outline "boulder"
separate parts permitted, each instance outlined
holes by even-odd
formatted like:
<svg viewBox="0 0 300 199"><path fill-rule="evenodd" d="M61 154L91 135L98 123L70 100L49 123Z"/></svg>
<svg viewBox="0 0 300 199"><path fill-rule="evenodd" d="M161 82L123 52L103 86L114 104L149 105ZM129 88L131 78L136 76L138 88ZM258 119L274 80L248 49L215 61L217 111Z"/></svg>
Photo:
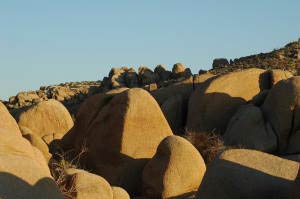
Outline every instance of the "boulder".
<svg viewBox="0 0 300 199"><path fill-rule="evenodd" d="M161 109L165 116L169 124L173 131L173 132L178 133L177 131L183 130L183 128L185 124L186 115L187 111L187 103L186 103L181 95L174 95L176 96L172 96L169 98L161 105Z"/></svg>
<svg viewBox="0 0 300 199"><path fill-rule="evenodd" d="M210 81L211 81L215 78L218 77L213 74L208 72L206 73L201 74L197 75L199 74L193 76L193 85L194 89L197 89L199 87L205 87L203 86L204 84L208 85Z"/></svg>
<svg viewBox="0 0 300 199"><path fill-rule="evenodd" d="M117 187L113 186L112 188L113 194L113 199L130 199L130 197L128 193L123 189L121 187Z"/></svg>
<svg viewBox="0 0 300 199"><path fill-rule="evenodd" d="M193 145L183 138L178 136L169 136L163 140L158 147L155 155L146 165L143 171L143 195L152 198L174 198L197 190L201 182L205 172L206 168L204 161L200 154L197 150Z"/></svg>
<svg viewBox="0 0 300 199"><path fill-rule="evenodd" d="M159 65L155 67L154 73L159 77L159 81L162 82L169 80L172 74L172 72L166 70L164 66L163 65Z"/></svg>
<svg viewBox="0 0 300 199"><path fill-rule="evenodd" d="M264 102L269 93L269 90L264 90L262 91L258 94L252 98L251 103L254 104L254 105L259 107L262 106L262 105Z"/></svg>
<svg viewBox="0 0 300 199"><path fill-rule="evenodd" d="M179 74L185 72L185 68L186 69L184 65L181 63L177 63L173 65L172 72L174 74Z"/></svg>
<svg viewBox="0 0 300 199"><path fill-rule="evenodd" d="M57 199L63 199L63 197L50 174L49 168L48 167L40 152L36 148L32 147L28 141L22 137L21 133L16 122L9 113L3 104L0 102L0 138L1 142L0 149L0 198L14 198L23 199L34 198Z"/></svg>
<svg viewBox="0 0 300 199"><path fill-rule="evenodd" d="M53 100L43 101L20 113L16 118L19 126L21 127L25 127L31 131L34 134L40 137L53 133L63 134L63 135L69 131L73 125L73 121L68 111L61 103L57 101L52 99Z"/></svg>
<svg viewBox="0 0 300 199"><path fill-rule="evenodd" d="M113 192L111 188L109 183L103 178L102 177L88 172L83 170L75 169L71 168L73 169L67 169L66 172L68 182L74 191L75 195L74 199L114 199L113 196Z"/></svg>
<svg viewBox="0 0 300 199"><path fill-rule="evenodd" d="M107 92L94 95L86 99L81 105L77 113L76 118L74 125L74 126L62 139L62 146L65 150L69 150L73 148L74 147L78 152L82 150L83 146L83 140L85 139L86 133L85 133L93 121L97 116L97 115L105 105L107 105L110 100L116 95L128 90L128 88L117 88L119 89L114 89Z"/></svg>
<svg viewBox="0 0 300 199"><path fill-rule="evenodd" d="M108 180L112 185L124 188L131 193L137 188L142 169L147 158L151 158L154 154L161 140L167 136L173 134L157 103L148 92L142 89L135 88L127 90L116 95L93 96L82 105L76 119L75 125L72 131L63 138L64 148L75 149L80 152L83 145L87 148L87 152L81 163L89 169Z"/></svg>
<svg viewBox="0 0 300 199"><path fill-rule="evenodd" d="M172 77L173 79L177 79L181 78L181 80L187 79L188 78L192 76L191 70L188 68L186 69L184 65L181 63L177 63L173 65L172 72Z"/></svg>
<svg viewBox="0 0 300 199"><path fill-rule="evenodd" d="M229 64L228 60L225 58L218 58L213 60L213 64L212 65L213 69L222 68L228 66Z"/></svg>
<svg viewBox="0 0 300 199"><path fill-rule="evenodd" d="M248 105L241 106L235 114L231 119L229 123L226 131L224 135L224 141L225 145L243 147L241 148L254 149L266 152L272 152L276 151L277 147L277 138L275 133L274 133L270 124L265 121L262 112L259 107L250 104Z"/></svg>
<svg viewBox="0 0 300 199"><path fill-rule="evenodd" d="M43 155L47 163L48 163L52 155L49 153L49 149L47 144L43 141L43 139L38 136L34 134L28 129L24 129L26 127L21 127L22 129L21 128L23 136L23 137L29 141L33 147L36 147Z"/></svg>
<svg viewBox="0 0 300 199"><path fill-rule="evenodd" d="M157 75L150 69L147 67L142 66L138 68L138 73L141 85L148 85L152 83L156 83L158 79Z"/></svg>
<svg viewBox="0 0 300 199"><path fill-rule="evenodd" d="M200 86L193 92L190 98L188 108L187 124L186 126L190 131L201 132L207 132L224 133L228 123L231 118L240 106L245 104L249 101L262 90L264 89L264 85L259 84L262 82L260 77L264 70L260 69L248 69L248 70L233 72L213 79L207 83Z"/></svg>
<svg viewBox="0 0 300 199"><path fill-rule="evenodd" d="M127 70L125 74L125 83L128 88L131 88L138 87L138 75L134 69L132 68L131 68Z"/></svg>
<svg viewBox="0 0 300 199"><path fill-rule="evenodd" d="M182 130L184 128L186 120L188 105L188 101L191 94L193 90L193 80L194 79L190 78L183 81L175 83L174 84L167 87L161 88L152 92L151 93L151 94L156 100L161 107L162 110L167 120L173 131L173 132L177 132Z"/></svg>
<svg viewBox="0 0 300 199"><path fill-rule="evenodd" d="M286 151L284 152L287 154L299 154L300 152L300 130L297 131L291 135L290 134L289 140Z"/></svg>
<svg viewBox="0 0 300 199"><path fill-rule="evenodd" d="M297 177L299 169L299 163L281 158L258 151L242 149L235 149L226 151L217 159L208 166L207 170L197 194L197 199L213 199L220 198L224 199L247 198L264 199L268 198L281 199L291 199L300 197L300 192L299 185L294 181Z"/></svg>
<svg viewBox="0 0 300 199"><path fill-rule="evenodd" d="M126 87L125 77L126 75L126 71L129 69L126 67L122 67L118 68L112 68L109 73L108 81L108 85L109 87L114 89L115 88Z"/></svg>
<svg viewBox="0 0 300 199"><path fill-rule="evenodd" d="M21 107L27 106L30 106L34 101L39 100L40 97L38 96L36 92L32 91L28 92L22 92L18 93L16 97L15 96L15 100L19 103L17 104Z"/></svg>
<svg viewBox="0 0 300 199"><path fill-rule="evenodd" d="M277 83L278 82L285 79L288 79L294 76L293 75L291 72L283 70L278 69L274 69L270 71L270 75L271 81L270 79L271 84L271 87Z"/></svg>
<svg viewBox="0 0 300 199"><path fill-rule="evenodd" d="M299 76L293 77L286 80L282 80L273 86L264 102L264 103L261 107L266 120L269 121L276 134L278 138L278 143L279 151L282 152L286 149L287 143L290 135L295 133L300 127L300 108L299 110L300 104L299 98L300 92L300 78Z"/></svg>
<svg viewBox="0 0 300 199"><path fill-rule="evenodd" d="M124 87L130 87L128 88L137 87L138 85L138 76L136 72L133 68L123 67L119 67L121 68L112 68L107 79L105 79L105 83L108 88L112 88L112 89Z"/></svg>

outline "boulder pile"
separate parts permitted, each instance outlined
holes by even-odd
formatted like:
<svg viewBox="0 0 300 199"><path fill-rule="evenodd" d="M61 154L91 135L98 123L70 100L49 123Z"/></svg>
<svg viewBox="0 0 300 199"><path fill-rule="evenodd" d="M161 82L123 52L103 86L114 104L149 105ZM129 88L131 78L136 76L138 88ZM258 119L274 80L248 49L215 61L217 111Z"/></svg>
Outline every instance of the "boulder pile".
<svg viewBox="0 0 300 199"><path fill-rule="evenodd" d="M178 62L169 72L160 64L153 71L144 65L136 71L129 67L113 68L102 82L71 83L47 87L41 87L40 91L20 93L0 105L0 198L91 199L213 199L217 198L228 199L251 198L293 199L300 198L299 172L300 164L300 77L286 70L257 68L238 69L231 72L221 73L199 71L199 74L192 75L191 70ZM240 61L214 60L214 71L230 67ZM295 53L286 49L296 47L291 43L285 50L277 51L281 59L291 58L298 59Z"/></svg>

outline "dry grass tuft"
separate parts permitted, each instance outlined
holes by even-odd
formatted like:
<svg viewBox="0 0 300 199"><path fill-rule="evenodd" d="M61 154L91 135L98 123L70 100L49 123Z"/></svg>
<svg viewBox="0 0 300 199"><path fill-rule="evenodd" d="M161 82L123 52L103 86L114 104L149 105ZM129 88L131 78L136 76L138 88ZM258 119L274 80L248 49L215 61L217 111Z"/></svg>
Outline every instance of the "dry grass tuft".
<svg viewBox="0 0 300 199"><path fill-rule="evenodd" d="M185 136L198 150L206 163L207 164L211 162L221 153L226 149L226 147L220 137L220 136L214 133L205 133L186 131Z"/></svg>
<svg viewBox="0 0 300 199"><path fill-rule="evenodd" d="M69 158L71 152L64 152L56 153L57 160L55 159L51 159L49 163L49 167L52 175L56 183L59 188L65 199L75 199L76 197L76 190L74 182L74 178L67 175L66 171L69 169L74 168L81 168L79 161L80 161L81 156L85 154L88 150L84 147L83 147L80 153L73 158L73 159L69 160L68 156Z"/></svg>

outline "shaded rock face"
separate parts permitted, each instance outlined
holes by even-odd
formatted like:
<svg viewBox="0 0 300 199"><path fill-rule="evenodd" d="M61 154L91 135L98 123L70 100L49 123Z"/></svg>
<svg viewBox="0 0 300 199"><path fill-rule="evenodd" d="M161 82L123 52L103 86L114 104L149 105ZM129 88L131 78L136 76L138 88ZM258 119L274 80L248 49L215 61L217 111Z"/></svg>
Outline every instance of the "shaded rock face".
<svg viewBox="0 0 300 199"><path fill-rule="evenodd" d="M243 148L251 149L255 149L261 151L269 152L273 152L277 150L277 137L272 128L271 125L264 120L263 114L260 108L250 104L248 105L241 106L235 114L231 119L224 135L224 141L225 145L230 146L239 146Z"/></svg>
<svg viewBox="0 0 300 199"><path fill-rule="evenodd" d="M266 119L270 122L278 138L279 149L282 153L286 149L289 137L294 134L300 129L299 108L300 103L299 99L300 91L300 78L298 75L297 77L293 77L286 80L279 81L270 91L264 103L261 107Z"/></svg>
<svg viewBox="0 0 300 199"><path fill-rule="evenodd" d="M64 148L74 148L80 152L82 144L89 150L85 157L81 163L94 172L102 176L109 181L112 185L116 185L124 188L132 194L138 186L139 179L146 159L153 156L160 141L167 136L173 134L157 103L150 94L142 89L130 89L113 96L103 96L91 97L94 99L82 105L83 107L79 113L78 118L81 115L91 115L81 121L76 122L73 130L63 138ZM95 110L90 113L89 110Z"/></svg>
<svg viewBox="0 0 300 199"><path fill-rule="evenodd" d="M159 77L159 81L162 82L167 81L171 79L172 72L171 71L167 71L163 65L159 65L155 67L154 73Z"/></svg>
<svg viewBox="0 0 300 199"><path fill-rule="evenodd" d="M25 199L30 198L61 199L63 198L50 174L50 172L45 160L44 160L40 151L30 145L30 143L23 138L16 122L11 116L3 104L0 102L0 137L1 141L0 150L0 196L4 198L16 198Z"/></svg>
<svg viewBox="0 0 300 199"><path fill-rule="evenodd" d="M151 94L156 100L159 104L169 124L174 132L178 132L182 131L185 125L186 118L188 106L188 101L189 97L193 90L193 79L191 78L184 81L176 83L167 87L162 88L151 92Z"/></svg>
<svg viewBox="0 0 300 199"><path fill-rule="evenodd" d="M243 198L252 198L261 199L270 198L279 199L284 198L291 199L300 197L300 191L298 185L295 181L297 177L299 169L299 163L292 161L283 159L275 156L252 150L238 149L226 151L217 159L208 166L207 171L199 188L196 199L211 199L220 198L224 199Z"/></svg>
<svg viewBox="0 0 300 199"><path fill-rule="evenodd" d="M197 190L201 182L206 169L205 163L201 156L197 150L193 145L183 138L176 136L167 136L160 144L155 155L146 165L143 171L143 195L152 198L171 198L180 196Z"/></svg>
<svg viewBox="0 0 300 199"><path fill-rule="evenodd" d="M148 85L154 83L156 83L158 81L158 77L157 76L152 70L147 67L143 66L141 66L140 68L139 66L138 72L139 76L139 80L142 86L143 85Z"/></svg>

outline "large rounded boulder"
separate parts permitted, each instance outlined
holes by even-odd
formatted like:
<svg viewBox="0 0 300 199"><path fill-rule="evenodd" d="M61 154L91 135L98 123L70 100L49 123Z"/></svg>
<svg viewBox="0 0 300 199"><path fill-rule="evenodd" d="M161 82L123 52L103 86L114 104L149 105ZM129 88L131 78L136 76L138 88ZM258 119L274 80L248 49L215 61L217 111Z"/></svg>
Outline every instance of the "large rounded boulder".
<svg viewBox="0 0 300 199"><path fill-rule="evenodd" d="M23 138L16 122L1 102L0 105L0 138L1 142L0 147L0 198L16 198L21 199L34 198L57 199L61 199L63 198L51 175L48 167L40 151L30 145L28 141Z"/></svg>
<svg viewBox="0 0 300 199"><path fill-rule="evenodd" d="M205 172L206 168L204 161L200 154L194 146L185 139L178 136L167 136L160 144L155 155L146 165L143 171L143 195L150 198L169 198L178 197L191 192L197 190L200 184Z"/></svg>
<svg viewBox="0 0 300 199"><path fill-rule="evenodd" d="M24 127L30 130L34 134L40 137L42 137L46 135L56 133L54 134L59 134L63 135L67 133L71 129L73 125L73 121L68 111L59 101L51 99L47 101L43 101L25 110L18 114L17 119L18 124L20 127Z"/></svg>
<svg viewBox="0 0 300 199"><path fill-rule="evenodd" d="M249 69L247 70L239 71L230 73L211 80L208 84L204 84L196 89L192 94L189 101L187 121L187 129L198 132L210 132L214 131L220 133L224 133L226 129L227 124L239 107L249 101L261 91L265 86L263 75L265 71L261 69Z"/></svg>
<svg viewBox="0 0 300 199"><path fill-rule="evenodd" d="M197 199L213 199L220 198L224 199L247 198L263 199L270 198L280 198L291 199L300 197L300 191L299 186L295 181L297 177L299 169L299 163L281 158L258 151L242 149L233 149L226 151L217 159L210 164L204 177L201 185L198 190Z"/></svg>
<svg viewBox="0 0 300 199"><path fill-rule="evenodd" d="M100 176L93 174L83 170L70 168L66 170L66 178L68 182L68 185L69 183L72 191L73 191L74 199L113 199L113 193L112 189L110 185L105 179Z"/></svg>
<svg viewBox="0 0 300 199"><path fill-rule="evenodd" d="M132 193L137 188L142 169L145 163L145 159L150 158L154 155L157 147L162 140L169 135L173 134L159 106L153 97L146 91L142 89L135 88L111 95L103 95L89 99L84 103L80 109L78 116L81 120L76 119L74 128L63 139L64 148L76 149L79 154L83 145L88 151L81 162L85 166L106 179L114 186L120 186ZM87 117L82 116L87 115Z"/></svg>

